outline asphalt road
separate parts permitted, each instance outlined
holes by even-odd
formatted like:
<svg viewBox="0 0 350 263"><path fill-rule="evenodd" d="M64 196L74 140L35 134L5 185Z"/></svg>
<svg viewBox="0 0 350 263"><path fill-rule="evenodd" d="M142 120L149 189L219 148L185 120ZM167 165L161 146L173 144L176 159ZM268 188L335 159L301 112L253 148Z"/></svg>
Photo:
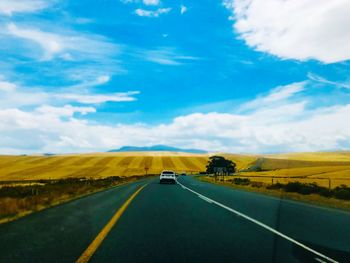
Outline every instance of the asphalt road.
<svg viewBox="0 0 350 263"><path fill-rule="evenodd" d="M233 189L201 182L191 177L180 177L179 182L183 185L159 184L156 179L148 179L121 186L30 215L13 222L0 225L0 262L75 262L83 253L124 203L138 189L147 183L149 184L138 193L91 257L89 262L330 262L327 257L339 262L350 262L350 213L305 204ZM319 255L308 250L316 251Z"/></svg>

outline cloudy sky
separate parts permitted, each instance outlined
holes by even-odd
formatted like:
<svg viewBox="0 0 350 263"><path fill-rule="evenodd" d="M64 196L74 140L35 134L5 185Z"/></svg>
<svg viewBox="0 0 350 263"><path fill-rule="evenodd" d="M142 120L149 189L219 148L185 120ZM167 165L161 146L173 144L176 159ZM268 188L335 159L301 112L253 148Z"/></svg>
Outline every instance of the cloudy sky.
<svg viewBox="0 0 350 263"><path fill-rule="evenodd" d="M350 149L350 0L181 0L0 0L0 154L51 153L103 151L127 145L146 145L163 144L186 148L245 153L340 150Z"/></svg>

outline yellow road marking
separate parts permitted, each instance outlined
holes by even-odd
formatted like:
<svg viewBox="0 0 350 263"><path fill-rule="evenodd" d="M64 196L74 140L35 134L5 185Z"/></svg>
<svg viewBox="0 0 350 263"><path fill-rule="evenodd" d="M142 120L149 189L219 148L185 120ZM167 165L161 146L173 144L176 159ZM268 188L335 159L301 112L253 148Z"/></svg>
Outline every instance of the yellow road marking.
<svg viewBox="0 0 350 263"><path fill-rule="evenodd" d="M141 190L147 186L147 184L141 187L131 196L129 198L119 209L96 237L93 241L83 253L76 262L77 263L85 263L89 261L89 260L96 251L108 234L113 227L122 215L126 209L132 201Z"/></svg>

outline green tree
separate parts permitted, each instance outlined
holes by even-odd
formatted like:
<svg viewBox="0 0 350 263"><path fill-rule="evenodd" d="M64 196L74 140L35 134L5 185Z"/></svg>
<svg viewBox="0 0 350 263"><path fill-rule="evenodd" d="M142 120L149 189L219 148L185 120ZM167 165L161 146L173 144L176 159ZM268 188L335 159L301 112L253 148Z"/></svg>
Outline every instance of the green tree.
<svg viewBox="0 0 350 263"><path fill-rule="evenodd" d="M236 169L236 163L233 162L233 161L223 158L225 157L219 156L210 156L209 159L208 165L205 167L207 168L206 172L209 174L216 174L214 175L221 174L230 174L235 173Z"/></svg>

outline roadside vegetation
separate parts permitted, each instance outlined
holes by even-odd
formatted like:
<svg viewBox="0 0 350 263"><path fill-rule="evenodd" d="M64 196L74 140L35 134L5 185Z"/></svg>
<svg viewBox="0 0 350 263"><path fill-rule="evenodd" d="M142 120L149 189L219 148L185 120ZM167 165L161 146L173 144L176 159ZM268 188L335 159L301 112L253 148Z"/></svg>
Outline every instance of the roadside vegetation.
<svg viewBox="0 0 350 263"><path fill-rule="evenodd" d="M35 211L39 211L43 209L57 205L61 203L81 197L85 195L125 183L133 181L141 178L140 176L128 177L122 177L115 176L96 180L89 178L72 178L56 180L42 180L23 183L24 182L2 182L0 185L0 223L8 222Z"/></svg>
<svg viewBox="0 0 350 263"><path fill-rule="evenodd" d="M342 185L350 186L350 154L346 152L341 153L320 153L298 154L286 154L266 156L261 156L251 163L249 167L245 169L241 169L238 174L240 177L244 177L256 182L269 183L277 183L286 184L294 182L298 182L306 184L311 183L316 183L317 185L329 188L335 188ZM325 158L328 156L328 160ZM301 158L298 160L295 158Z"/></svg>
<svg viewBox="0 0 350 263"><path fill-rule="evenodd" d="M228 185L237 188L274 195L280 197L309 202L321 205L327 205L339 208L350 210L350 163L348 160L349 154L336 155L337 159L332 161L328 161L324 159L324 154L322 161L310 160L312 154L304 154L309 160L294 160L259 157L246 168L239 171L236 170L236 163L222 156L211 156L206 167L206 173L211 176L206 176L198 177L202 180L209 182ZM292 158L296 158L297 154L291 154Z"/></svg>
<svg viewBox="0 0 350 263"><path fill-rule="evenodd" d="M232 174L236 172L236 163L231 160L224 158L226 157L220 156L215 155L210 157L208 163L206 167L206 173L210 174L214 174L215 176L220 175L218 174L225 175Z"/></svg>
<svg viewBox="0 0 350 263"><path fill-rule="evenodd" d="M210 176L198 176L197 178L200 180L212 183L228 186L233 188L266 194L282 198L305 202L325 206L342 209L350 211L350 187L343 185L330 189L329 188L320 186L315 183L311 183L291 182L284 184L279 183L273 184L252 181L247 178L244 178L232 176L225 177L227 178Z"/></svg>
<svg viewBox="0 0 350 263"><path fill-rule="evenodd" d="M289 192L298 193L304 195L317 194L321 196L345 200L350 200L350 187L344 186L346 185L339 186L333 189L327 189L329 188L319 186L315 183L310 183L290 182L286 184L277 183L272 185L265 185L259 182L252 182L246 178L235 178L230 180L233 184L238 185L249 185L253 187L259 188L264 186L268 189L277 190L281 190L285 192Z"/></svg>

